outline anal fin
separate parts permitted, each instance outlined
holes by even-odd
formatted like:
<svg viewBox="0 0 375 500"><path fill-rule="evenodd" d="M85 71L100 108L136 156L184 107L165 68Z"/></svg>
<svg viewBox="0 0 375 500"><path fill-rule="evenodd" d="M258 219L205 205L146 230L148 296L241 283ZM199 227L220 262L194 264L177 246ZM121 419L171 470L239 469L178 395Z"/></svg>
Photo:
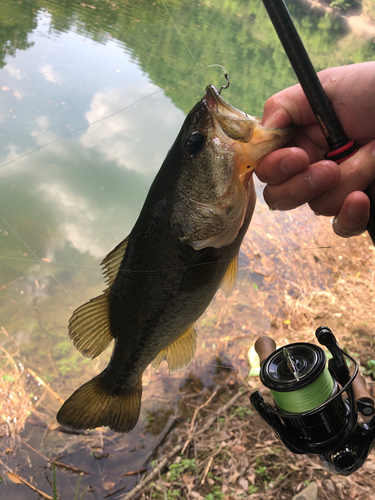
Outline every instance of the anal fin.
<svg viewBox="0 0 375 500"><path fill-rule="evenodd" d="M235 285L237 279L238 269L238 253L237 255L231 262L221 283L220 286L226 298L228 298L232 292Z"/></svg>
<svg viewBox="0 0 375 500"><path fill-rule="evenodd" d="M167 361L170 373L172 374L185 368L189 365L195 355L196 347L196 335L195 326L193 325L175 341L160 352L153 361L152 365L156 371L162 361Z"/></svg>

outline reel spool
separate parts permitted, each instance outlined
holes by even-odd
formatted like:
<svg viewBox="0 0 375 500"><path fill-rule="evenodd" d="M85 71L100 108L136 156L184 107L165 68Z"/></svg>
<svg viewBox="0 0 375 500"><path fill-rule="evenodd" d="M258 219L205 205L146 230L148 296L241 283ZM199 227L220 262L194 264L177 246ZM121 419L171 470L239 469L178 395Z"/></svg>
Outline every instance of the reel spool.
<svg viewBox="0 0 375 500"><path fill-rule="evenodd" d="M367 391L364 378L358 374L358 365L355 360L340 349L331 331L326 327L320 327L316 332L317 340L331 351L332 356L327 367L326 356L322 348L316 345L307 343L294 343L277 349L274 341L268 337L263 337L257 340L255 348L260 358L260 377L263 384L270 389L274 405L266 403L259 392L252 393L250 401L262 417L274 430L283 443L294 453L307 453L318 454L326 468L341 475L349 475L363 464L375 441L375 416L368 424L357 422L358 410L365 416L372 416L375 411L373 399ZM351 359L355 367L354 374L350 375L344 357Z"/></svg>

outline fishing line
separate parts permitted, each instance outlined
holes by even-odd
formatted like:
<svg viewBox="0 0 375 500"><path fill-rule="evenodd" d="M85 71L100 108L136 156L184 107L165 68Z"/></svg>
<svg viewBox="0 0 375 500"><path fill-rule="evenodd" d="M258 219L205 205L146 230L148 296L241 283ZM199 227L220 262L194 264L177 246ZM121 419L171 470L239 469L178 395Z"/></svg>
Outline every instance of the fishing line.
<svg viewBox="0 0 375 500"><path fill-rule="evenodd" d="M334 313L324 313L319 306L317 299L312 289L296 256L296 251L292 247L288 239L280 221L277 216L275 210L270 210L273 214L281 232L288 246L289 250L292 254L298 268L303 279L306 284L310 294L324 322L326 322L331 319ZM374 276L374 271L369 271L363 279L337 304L336 308L337 308L349 299L349 298L371 275ZM342 245L337 245L333 246L322 246L314 247L307 249L298 249L298 252L305 250L323 249L342 248ZM356 248L358 245L346 245L350 248ZM280 253L285 253L283 252L273 252L273 254ZM310 335L314 337L314 332ZM264 186L264 182L260 184Z"/></svg>
<svg viewBox="0 0 375 500"><path fill-rule="evenodd" d="M163 5L175 28L191 57L198 69L185 78L169 87L151 93L139 99L115 112L94 121L32 150L0 165L0 168L10 164L41 150L78 132L85 130L91 126L110 118L124 111L146 99L164 91L170 90L198 73L202 75L207 85L207 80L202 70L214 67L219 67L226 74L226 70L221 64L213 64L200 68L177 25L163 0L160 1ZM321 315L326 316L320 309L316 298L296 256L295 251L292 247L274 211L274 216L288 246L289 250L292 254L301 274L318 309ZM1 215L0 217L4 222L20 240L35 258L65 291L73 300L75 300L71 295L53 274L49 272L47 268L22 239L5 220ZM169 270L176 270L189 267L195 267L207 265L211 263L203 263L199 264L194 264L174 268L145 271L133 270L123 270L123 272L135 273L154 272L165 272ZM371 271L366 276L338 305L338 306L345 302L349 297L373 272ZM51 264L100 269L100 266L89 266L52 262ZM19 259L17 260L34 261L31 259ZM1 257L3 258L18 259L14 257ZM284 252L270 252L270 254L282 253ZM333 248L331 247L316 247L319 248ZM217 262L229 262L227 260ZM300 249L300 251L308 249Z"/></svg>
<svg viewBox="0 0 375 500"><path fill-rule="evenodd" d="M45 148L66 138L70 136L86 129L96 124L114 116L126 110L142 101L151 97L159 93L171 90L178 86L180 84L186 81L198 73L202 73L202 69L207 69L213 67L220 67L225 74L226 72L225 68L219 64L213 64L204 67L190 74L185 78L170 86L159 90L149 94L137 100L115 112L91 122L88 124L64 135L32 150L8 161L0 165L0 168L4 167L23 158L28 156Z"/></svg>
<svg viewBox="0 0 375 500"><path fill-rule="evenodd" d="M203 78L206 83L206 87L209 84L202 70L195 59L182 34L174 20L163 0L161 0L161 1L175 28L191 57L197 67ZM217 65L222 67L223 71L224 71L225 77L227 80L227 84L226 86L222 86L220 90L219 89L219 94L222 92L220 91L229 87L229 82L228 75L224 67L220 65ZM216 96L217 95L213 95L218 104L219 104L218 100Z"/></svg>
<svg viewBox="0 0 375 500"><path fill-rule="evenodd" d="M327 365L326 365L321 375L308 386L293 391L281 392L270 389L274 401L280 409L293 413L302 413L307 412L316 408L328 400L332 394L334 387L334 382Z"/></svg>
<svg viewBox="0 0 375 500"><path fill-rule="evenodd" d="M323 315L322 311L321 311L314 293L313 292L307 279L298 260L294 251L291 246L282 226L277 216L275 211L273 211L276 221L281 231L290 251L291 252L299 270L301 274L316 305L320 314Z"/></svg>
<svg viewBox="0 0 375 500"><path fill-rule="evenodd" d="M161 0L161 1L176 30L184 44L191 57L198 69L207 85L208 85L208 83L203 73L203 72L197 62L188 46L181 32L175 22L167 7L164 2L164 0Z"/></svg>
<svg viewBox="0 0 375 500"><path fill-rule="evenodd" d="M97 269L101 269L100 266L88 265L81 265L77 264L65 263L53 261L47 262L46 260L47 263L52 265L67 266L85 268ZM4 260L7 259L20 261L31 262L38 262L38 260L34 259L30 259L17 257L7 256L1 256L0 254L0 260Z"/></svg>
<svg viewBox="0 0 375 500"><path fill-rule="evenodd" d="M48 269L32 250L26 243L17 233L4 218L0 215L0 218L8 227L22 243L35 258L39 263L47 272L60 286L73 301L77 304L78 304L78 302L68 291L63 285Z"/></svg>

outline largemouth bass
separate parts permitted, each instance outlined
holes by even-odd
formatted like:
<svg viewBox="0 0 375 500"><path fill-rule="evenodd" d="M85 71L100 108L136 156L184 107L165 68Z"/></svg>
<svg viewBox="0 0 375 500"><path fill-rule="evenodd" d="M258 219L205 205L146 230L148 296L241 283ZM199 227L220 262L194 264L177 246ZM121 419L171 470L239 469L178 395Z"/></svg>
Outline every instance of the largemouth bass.
<svg viewBox="0 0 375 500"><path fill-rule="evenodd" d="M173 373L184 368L191 362L196 350L195 322L201 316L220 286L228 296L235 284L239 249L250 222L256 199L251 172L265 155L282 146L294 134L294 129L267 129L260 125L260 119L250 116L227 103L213 86L208 86L203 97L188 114L150 189L140 214L129 236L105 257L102 263L108 287L104 293L78 308L69 321L69 335L77 349L86 357L95 358L115 339L112 357L104 371L76 390L63 405L57 416L58 422L73 429L87 429L105 425L118 432L129 432L137 423L141 406L142 374L151 361L156 369L163 360L168 362L169 371Z"/></svg>

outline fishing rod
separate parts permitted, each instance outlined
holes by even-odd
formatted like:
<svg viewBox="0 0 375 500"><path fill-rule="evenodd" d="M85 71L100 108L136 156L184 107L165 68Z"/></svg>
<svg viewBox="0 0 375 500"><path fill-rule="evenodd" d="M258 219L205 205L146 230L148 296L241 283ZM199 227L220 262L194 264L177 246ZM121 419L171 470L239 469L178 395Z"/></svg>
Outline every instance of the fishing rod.
<svg viewBox="0 0 375 500"><path fill-rule="evenodd" d="M318 342L329 350L332 356L328 363L323 349L316 345L302 342L292 344L276 349L276 342L271 337L261 337L255 344L255 349L259 356L261 368L260 377L262 382L271 392L272 402L266 402L260 392L256 391L250 397L251 403L288 449L297 454L317 454L325 468L332 472L346 476L350 475L362 466L375 443L375 411L374 400L367 390L364 377L360 375L358 363L341 349L330 329L323 326L317 329L315 333ZM323 156L339 164L356 153L357 149L354 141L347 138L334 110L319 80L283 0L263 0L264 4L287 55L327 142L329 151ZM370 199L370 216L367 229L375 245L375 198L368 187L365 191ZM351 374L345 359L353 362L354 370ZM362 421L357 419L360 412Z"/></svg>
<svg viewBox="0 0 375 500"><path fill-rule="evenodd" d="M333 107L324 90L296 28L284 0L262 0L265 7L297 77L326 140L329 150L323 157L339 164L353 155L357 152L357 148L353 140L349 140L346 135ZM364 191L370 200L370 213L367 230L375 246L375 188L371 185Z"/></svg>

